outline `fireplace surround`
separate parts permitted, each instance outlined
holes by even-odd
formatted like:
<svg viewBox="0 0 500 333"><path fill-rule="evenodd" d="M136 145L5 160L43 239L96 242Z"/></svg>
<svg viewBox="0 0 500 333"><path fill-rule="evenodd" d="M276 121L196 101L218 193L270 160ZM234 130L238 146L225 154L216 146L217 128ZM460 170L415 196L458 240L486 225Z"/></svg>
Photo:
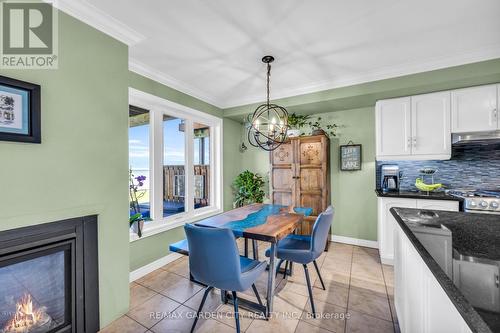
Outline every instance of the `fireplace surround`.
<svg viewBox="0 0 500 333"><path fill-rule="evenodd" d="M97 215L92 215L4 231L0 232L0 333L67 333L93 333L99 330L98 252Z"/></svg>

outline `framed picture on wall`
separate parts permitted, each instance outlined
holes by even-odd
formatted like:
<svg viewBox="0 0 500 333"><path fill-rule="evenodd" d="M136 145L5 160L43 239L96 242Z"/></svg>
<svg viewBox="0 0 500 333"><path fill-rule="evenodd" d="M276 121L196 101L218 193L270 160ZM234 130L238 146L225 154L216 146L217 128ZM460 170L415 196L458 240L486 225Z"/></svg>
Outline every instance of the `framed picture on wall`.
<svg viewBox="0 0 500 333"><path fill-rule="evenodd" d="M5 141L36 143L41 143L41 139L40 92L40 86L38 85L6 77L0 75L0 140Z"/></svg>
<svg viewBox="0 0 500 333"><path fill-rule="evenodd" d="M340 171L354 171L361 170L361 144L354 144L350 142L346 145L340 145Z"/></svg>

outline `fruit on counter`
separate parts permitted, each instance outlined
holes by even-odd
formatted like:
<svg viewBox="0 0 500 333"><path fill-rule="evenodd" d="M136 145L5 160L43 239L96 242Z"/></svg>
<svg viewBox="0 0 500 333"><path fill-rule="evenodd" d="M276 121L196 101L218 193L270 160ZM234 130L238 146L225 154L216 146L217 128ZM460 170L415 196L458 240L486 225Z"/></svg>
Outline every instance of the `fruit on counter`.
<svg viewBox="0 0 500 333"><path fill-rule="evenodd" d="M444 186L440 183L434 184L427 184L423 182L422 178L417 178L415 182L415 185L419 190L424 191L433 191L442 187Z"/></svg>

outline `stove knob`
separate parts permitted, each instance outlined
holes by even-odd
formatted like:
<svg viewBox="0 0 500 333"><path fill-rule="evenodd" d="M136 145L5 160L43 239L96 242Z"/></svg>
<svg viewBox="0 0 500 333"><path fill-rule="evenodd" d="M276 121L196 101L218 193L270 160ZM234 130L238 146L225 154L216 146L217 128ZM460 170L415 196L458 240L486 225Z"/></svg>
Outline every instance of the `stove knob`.
<svg viewBox="0 0 500 333"><path fill-rule="evenodd" d="M493 201L490 203L490 207L493 209L498 209L499 207L499 203L497 201Z"/></svg>
<svg viewBox="0 0 500 333"><path fill-rule="evenodd" d="M481 201L479 204L480 207L482 208L486 208L488 207L488 203L485 201Z"/></svg>

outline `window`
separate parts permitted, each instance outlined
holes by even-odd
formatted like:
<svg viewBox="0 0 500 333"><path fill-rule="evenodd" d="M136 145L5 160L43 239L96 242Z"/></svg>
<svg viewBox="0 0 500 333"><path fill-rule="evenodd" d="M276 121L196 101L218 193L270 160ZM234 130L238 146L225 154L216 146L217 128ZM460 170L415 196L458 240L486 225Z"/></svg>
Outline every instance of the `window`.
<svg viewBox="0 0 500 333"><path fill-rule="evenodd" d="M163 117L163 216L166 217L185 212L185 166L186 162L185 155L185 120L174 117L164 114Z"/></svg>
<svg viewBox="0 0 500 333"><path fill-rule="evenodd" d="M129 106L129 191L130 215L141 213L146 219L150 217L150 140L150 115L149 111L135 106Z"/></svg>
<svg viewBox="0 0 500 333"><path fill-rule="evenodd" d="M221 149L222 119L185 107L131 88L129 94L130 111L129 116L129 161L131 172L131 193L135 191L139 195L135 206L133 193L131 197L131 213L135 212L134 208L136 205L140 213L151 220L144 225L143 237L159 232L221 212L222 190ZM132 240L137 238L134 233L130 235Z"/></svg>

